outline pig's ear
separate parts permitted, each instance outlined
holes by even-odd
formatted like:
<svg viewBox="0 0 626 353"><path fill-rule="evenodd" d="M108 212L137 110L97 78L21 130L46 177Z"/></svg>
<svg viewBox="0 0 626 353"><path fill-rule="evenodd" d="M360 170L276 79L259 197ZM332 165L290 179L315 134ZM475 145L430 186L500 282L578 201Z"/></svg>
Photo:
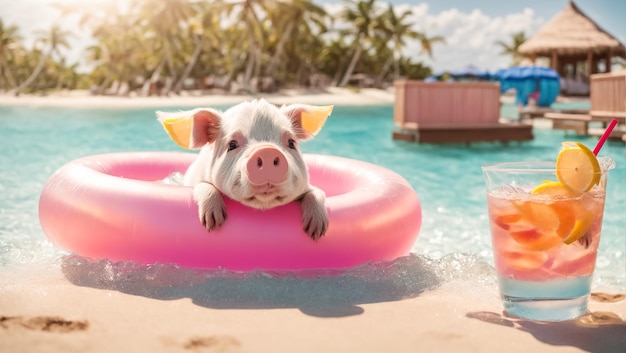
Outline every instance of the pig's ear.
<svg viewBox="0 0 626 353"><path fill-rule="evenodd" d="M291 120L296 130L297 136L300 140L306 140L315 136L321 129L330 115L333 109L333 106L316 106L296 104L297 105L290 105L281 107L281 111L285 113Z"/></svg>
<svg viewBox="0 0 626 353"><path fill-rule="evenodd" d="M213 109L197 109L195 110L171 113L163 112L157 112L158 119L165 129L172 140L181 147L187 149L199 149L207 143L213 142L217 137L220 128L221 114Z"/></svg>
<svg viewBox="0 0 626 353"><path fill-rule="evenodd" d="M212 109L200 109L194 111L193 118L193 123L189 143L191 149L199 149L208 143L214 142L218 137L221 124L221 113Z"/></svg>

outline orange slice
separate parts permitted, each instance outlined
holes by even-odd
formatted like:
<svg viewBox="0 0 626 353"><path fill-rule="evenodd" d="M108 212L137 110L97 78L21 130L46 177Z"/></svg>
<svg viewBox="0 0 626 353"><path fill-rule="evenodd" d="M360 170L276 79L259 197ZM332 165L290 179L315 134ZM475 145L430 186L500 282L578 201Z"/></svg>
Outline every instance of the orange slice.
<svg viewBox="0 0 626 353"><path fill-rule="evenodd" d="M521 220L522 218L520 214L518 213L510 213L512 214L507 214L495 215L493 219L493 223L504 230L508 230L510 229L512 224L517 222Z"/></svg>
<svg viewBox="0 0 626 353"><path fill-rule="evenodd" d="M597 159L591 150L581 143L563 142L563 148L558 155L556 162L556 175L560 182L574 192L581 193L585 192L591 189L594 185L599 183L601 175L601 170Z"/></svg>
<svg viewBox="0 0 626 353"><path fill-rule="evenodd" d="M172 140L179 146L186 149L190 149L190 140L193 123L193 114L185 116L168 113L159 116L158 119ZM307 110L302 113L301 121L303 129L314 136L319 132L332 112L334 106L307 106Z"/></svg>
<svg viewBox="0 0 626 353"><path fill-rule="evenodd" d="M173 141L179 146L186 149L190 149L190 142L191 132L193 124L193 115L186 116L164 115L158 119L161 123L168 134Z"/></svg>
<svg viewBox="0 0 626 353"><path fill-rule="evenodd" d="M580 199L570 199L566 200L556 201L550 204L550 206L558 216L559 224L556 230L556 234L561 238L563 243L568 244L573 243L585 235L591 226L595 217L594 213L584 207L580 203ZM573 188L565 186L561 181L547 181L533 189L532 193L568 198L576 197L581 195L581 191L575 191ZM573 146L568 144L569 148L575 149L580 147L577 145ZM596 182L592 179L591 186ZM579 146L583 146L582 150L586 149L583 144ZM599 179L600 172L596 174ZM592 151L582 152L586 154Z"/></svg>
<svg viewBox="0 0 626 353"><path fill-rule="evenodd" d="M556 230L556 234L562 239L568 237L573 230L577 221L578 215L577 209L572 205L570 201L557 201L550 205L555 211L558 215L559 219L559 225Z"/></svg>
<svg viewBox="0 0 626 353"><path fill-rule="evenodd" d="M513 240L524 248L533 251L541 251L557 247L562 244L561 238L551 231L542 231L530 225L518 225L511 227L509 234L513 239Z"/></svg>
<svg viewBox="0 0 626 353"><path fill-rule="evenodd" d="M531 202L524 202L521 206L522 215L527 221L539 229L545 231L554 231L559 225L560 221L559 216L550 204Z"/></svg>
<svg viewBox="0 0 626 353"><path fill-rule="evenodd" d="M567 238L575 225L577 217L577 209L574 204L578 201L570 199L581 194L576 192L575 192L558 181L547 181L533 189L532 194L541 195L547 195L552 197L561 198L553 201L549 206L557 216L559 222L555 233L562 239Z"/></svg>
<svg viewBox="0 0 626 353"><path fill-rule="evenodd" d="M587 231L591 228L595 215L591 212L585 212L582 217L576 220L572 230L567 236L562 239L563 243L568 244L573 243L585 235Z"/></svg>
<svg viewBox="0 0 626 353"><path fill-rule="evenodd" d="M321 129L332 112L334 106L323 106L308 108L307 111L302 112L301 119L302 128L313 136L316 136Z"/></svg>

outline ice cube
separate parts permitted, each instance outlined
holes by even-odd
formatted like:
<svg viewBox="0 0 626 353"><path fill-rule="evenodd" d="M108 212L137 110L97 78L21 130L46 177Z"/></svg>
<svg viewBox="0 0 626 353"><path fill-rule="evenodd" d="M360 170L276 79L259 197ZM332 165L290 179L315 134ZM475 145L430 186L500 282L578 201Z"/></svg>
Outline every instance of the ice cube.
<svg viewBox="0 0 626 353"><path fill-rule="evenodd" d="M509 194L528 194L528 191L525 190L521 188L515 187L511 185L503 185L502 187L502 191Z"/></svg>
<svg viewBox="0 0 626 353"><path fill-rule="evenodd" d="M610 157L608 156L597 157L601 169L604 173L616 167L615 161Z"/></svg>

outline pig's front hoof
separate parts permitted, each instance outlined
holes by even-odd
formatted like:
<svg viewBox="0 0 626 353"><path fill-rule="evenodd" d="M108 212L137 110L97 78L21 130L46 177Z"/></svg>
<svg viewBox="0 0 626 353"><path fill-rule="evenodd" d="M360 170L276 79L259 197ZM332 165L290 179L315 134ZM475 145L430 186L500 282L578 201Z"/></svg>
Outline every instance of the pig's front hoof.
<svg viewBox="0 0 626 353"><path fill-rule="evenodd" d="M320 238L326 233L328 226L328 220L326 216L322 217L303 218L303 228L305 232L311 239L316 240Z"/></svg>
<svg viewBox="0 0 626 353"><path fill-rule="evenodd" d="M321 238L327 231L329 222L325 204L325 196L323 192L319 190L315 190L306 193L301 200L302 216L303 230L308 236L314 240Z"/></svg>
<svg viewBox="0 0 626 353"><path fill-rule="evenodd" d="M211 184L206 182L201 182L194 187L194 199L198 205L198 212L200 221L207 231L211 231L221 226L227 220L227 213L223 198L217 188Z"/></svg>

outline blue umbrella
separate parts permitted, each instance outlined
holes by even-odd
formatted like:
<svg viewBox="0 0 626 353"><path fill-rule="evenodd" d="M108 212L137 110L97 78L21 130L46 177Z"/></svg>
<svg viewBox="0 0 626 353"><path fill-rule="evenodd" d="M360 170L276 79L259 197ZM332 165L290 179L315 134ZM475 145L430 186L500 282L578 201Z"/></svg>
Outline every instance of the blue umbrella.
<svg viewBox="0 0 626 353"><path fill-rule="evenodd" d="M467 67L456 70L451 71L450 75L456 78L458 77L469 78L476 78L489 79L492 75L487 71L483 71L472 65L465 66Z"/></svg>
<svg viewBox="0 0 626 353"><path fill-rule="evenodd" d="M494 75L500 80L502 93L503 92L513 87L516 91L516 104L527 105L529 96L537 91L537 105L542 106L550 106L556 99L560 91L560 77L556 71L550 68L538 66L519 66L498 70Z"/></svg>
<svg viewBox="0 0 626 353"><path fill-rule="evenodd" d="M556 71L552 69L547 67L535 66L517 66L499 70L493 75L502 80L516 80L539 79L543 78L550 79L559 79L560 77Z"/></svg>

